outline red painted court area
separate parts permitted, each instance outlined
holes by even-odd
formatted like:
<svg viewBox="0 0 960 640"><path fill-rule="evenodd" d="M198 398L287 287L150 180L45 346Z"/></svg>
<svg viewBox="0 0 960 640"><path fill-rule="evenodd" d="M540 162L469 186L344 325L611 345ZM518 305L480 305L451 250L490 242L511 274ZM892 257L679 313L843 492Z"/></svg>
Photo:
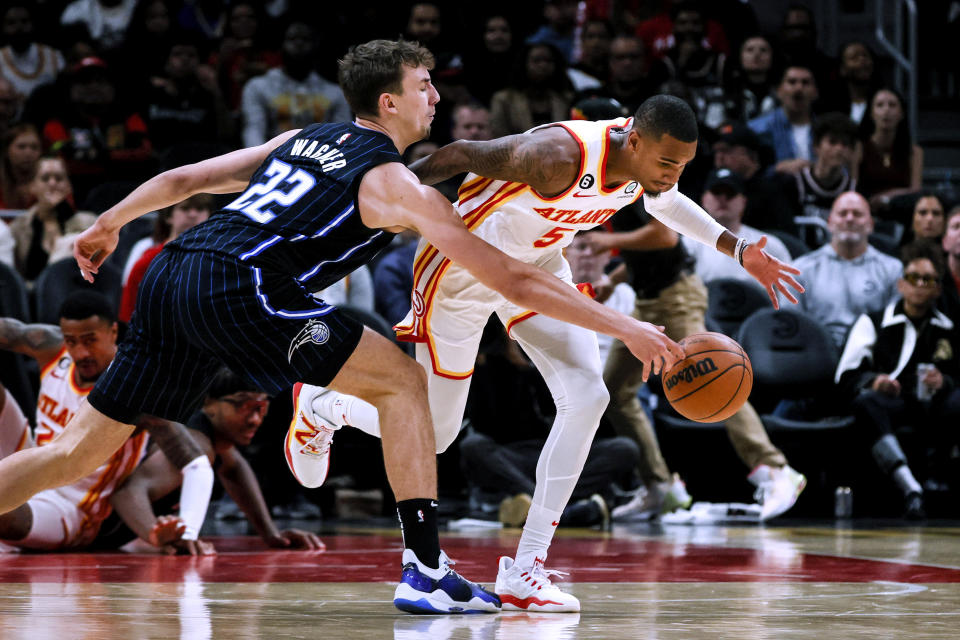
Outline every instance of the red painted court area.
<svg viewBox="0 0 960 640"><path fill-rule="evenodd" d="M217 556L198 558L116 553L0 554L0 583L58 582L63 583L120 583L181 582L188 576L206 582L254 583L305 582L395 582L399 577L400 540L397 536L365 535L325 536L326 552L279 551L266 549L257 537L212 538L218 550ZM565 581L581 583L786 582L843 582L960 583L960 570L925 565L834 556L640 540L582 538L556 538L551 549L549 567L570 572ZM515 552L515 538L455 538L442 539L443 547L464 574L483 582L494 582L498 556Z"/></svg>

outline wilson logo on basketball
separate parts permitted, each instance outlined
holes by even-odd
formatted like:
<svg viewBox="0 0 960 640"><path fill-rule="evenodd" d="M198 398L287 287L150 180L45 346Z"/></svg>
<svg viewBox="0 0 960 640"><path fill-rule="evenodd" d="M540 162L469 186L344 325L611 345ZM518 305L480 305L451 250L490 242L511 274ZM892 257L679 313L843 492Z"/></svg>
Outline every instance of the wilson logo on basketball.
<svg viewBox="0 0 960 640"><path fill-rule="evenodd" d="M664 385L668 390L672 389L678 384L682 382L689 383L695 378L717 371L717 367L711 358L707 357L692 364L684 368L664 381Z"/></svg>

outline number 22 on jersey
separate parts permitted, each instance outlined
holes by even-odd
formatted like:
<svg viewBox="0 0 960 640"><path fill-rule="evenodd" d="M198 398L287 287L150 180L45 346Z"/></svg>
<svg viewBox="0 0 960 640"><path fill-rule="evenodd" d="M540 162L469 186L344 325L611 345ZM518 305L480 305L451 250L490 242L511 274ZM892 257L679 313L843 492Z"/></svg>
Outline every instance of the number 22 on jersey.
<svg viewBox="0 0 960 640"><path fill-rule="evenodd" d="M290 165L274 158L263 175L266 181L253 184L239 197L223 208L230 210L238 211L262 225L269 222L278 215L270 211L271 205L291 206L311 189L317 180L310 174L302 169L295 169Z"/></svg>

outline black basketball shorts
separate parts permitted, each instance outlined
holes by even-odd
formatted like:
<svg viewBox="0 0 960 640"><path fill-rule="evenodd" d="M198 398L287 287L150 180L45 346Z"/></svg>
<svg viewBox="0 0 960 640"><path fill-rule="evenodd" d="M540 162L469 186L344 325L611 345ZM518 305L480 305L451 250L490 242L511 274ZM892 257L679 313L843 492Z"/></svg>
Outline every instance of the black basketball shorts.
<svg viewBox="0 0 960 640"><path fill-rule="evenodd" d="M274 395L300 382L327 386L358 345L364 325L311 295L291 276L263 270L224 255L167 248L152 261L138 292L136 307L128 332L109 368L102 375L87 398L93 407L113 419L131 425L141 412L183 423L199 407L215 371L225 365L263 391Z"/></svg>

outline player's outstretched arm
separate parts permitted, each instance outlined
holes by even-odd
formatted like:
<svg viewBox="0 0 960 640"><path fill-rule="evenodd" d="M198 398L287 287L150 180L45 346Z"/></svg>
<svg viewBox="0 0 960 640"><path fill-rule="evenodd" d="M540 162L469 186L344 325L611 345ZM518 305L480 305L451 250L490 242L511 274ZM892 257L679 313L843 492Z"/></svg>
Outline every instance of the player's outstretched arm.
<svg viewBox="0 0 960 640"><path fill-rule="evenodd" d="M533 132L503 137L488 141L471 141L461 140L448 144L434 153L411 164L410 168L423 184L432 185L464 172L472 172L487 178L524 183L541 193L552 196L569 188L578 175L581 156L578 144L563 127L548 127Z"/></svg>
<svg viewBox="0 0 960 640"><path fill-rule="evenodd" d="M408 170L399 164L388 164L370 171L361 182L359 197L361 216L367 226L397 230L403 227L415 230L444 255L463 266L483 284L499 292L518 306L618 338L645 364L644 373L659 373L665 362L667 368L683 356L681 348L662 333L662 329L612 310L590 299L546 271L514 259L469 232L448 202L435 190L420 184Z"/></svg>
<svg viewBox="0 0 960 640"><path fill-rule="evenodd" d="M62 350L64 343L62 332L58 326L38 323L34 324L28 324L14 318L0 318L0 348L21 353L34 358L42 369Z"/></svg>
<svg viewBox="0 0 960 640"><path fill-rule="evenodd" d="M128 222L151 211L155 211L177 203L196 193L230 193L242 190L247 185L250 178L269 153L300 130L293 130L284 133L259 146L242 149L196 163L172 169L156 176L142 184L120 202L103 213L92 226L79 235L74 244L74 255L86 280L91 282L99 267L117 246L120 228Z"/></svg>

